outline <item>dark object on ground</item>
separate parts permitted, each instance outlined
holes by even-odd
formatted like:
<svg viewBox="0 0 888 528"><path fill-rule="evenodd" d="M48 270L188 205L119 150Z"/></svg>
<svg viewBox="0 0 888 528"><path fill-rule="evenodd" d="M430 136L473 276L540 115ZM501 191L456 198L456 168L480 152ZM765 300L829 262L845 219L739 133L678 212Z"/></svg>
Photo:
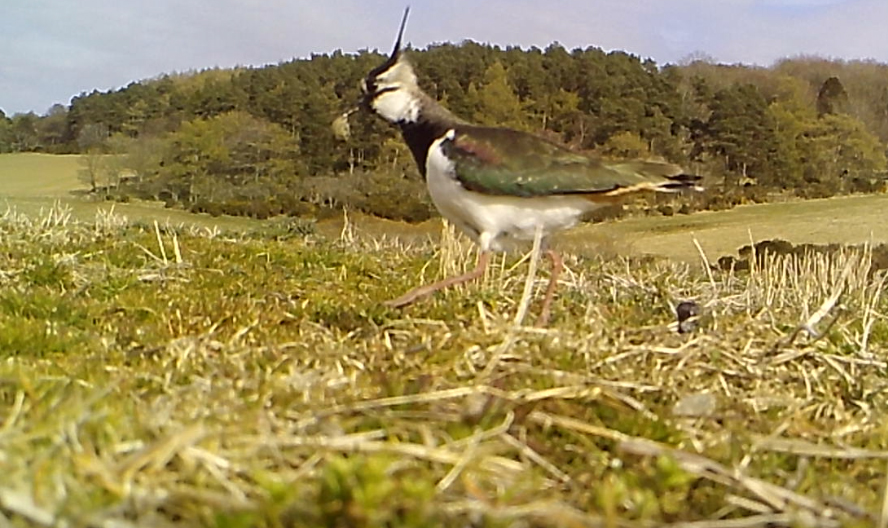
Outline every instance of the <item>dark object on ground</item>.
<svg viewBox="0 0 888 528"><path fill-rule="evenodd" d="M738 257L728 255L720 257L715 267L724 271L734 270L739 271L749 270L754 255L756 264L761 267L767 259L776 256L783 256L792 255L799 256L820 254L824 255L836 253L843 250L854 249L862 250L864 246L855 246L836 244L800 244L796 245L781 239L765 240L755 243L754 248L750 245L745 245L738 250ZM872 247L872 261L870 273L874 273L878 271L888 269L888 244L880 244Z"/></svg>
<svg viewBox="0 0 888 528"><path fill-rule="evenodd" d="M683 301L676 306L676 313L678 321L678 333L688 333L693 331L697 328L699 317L702 311L700 306L696 302L690 301Z"/></svg>

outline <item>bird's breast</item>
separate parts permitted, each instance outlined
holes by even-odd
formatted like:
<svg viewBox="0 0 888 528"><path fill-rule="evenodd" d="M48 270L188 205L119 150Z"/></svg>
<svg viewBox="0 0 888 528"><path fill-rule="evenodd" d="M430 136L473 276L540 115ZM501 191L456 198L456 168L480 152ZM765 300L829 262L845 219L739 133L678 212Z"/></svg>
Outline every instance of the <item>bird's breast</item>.
<svg viewBox="0 0 888 528"><path fill-rule="evenodd" d="M584 213L601 206L577 196L548 196L526 197L486 194L465 189L456 177L454 163L443 154L440 148L441 138L433 143L429 151L426 167L429 194L439 212L487 250L507 250L517 242L533 241L538 229L542 229L543 236L574 226Z"/></svg>

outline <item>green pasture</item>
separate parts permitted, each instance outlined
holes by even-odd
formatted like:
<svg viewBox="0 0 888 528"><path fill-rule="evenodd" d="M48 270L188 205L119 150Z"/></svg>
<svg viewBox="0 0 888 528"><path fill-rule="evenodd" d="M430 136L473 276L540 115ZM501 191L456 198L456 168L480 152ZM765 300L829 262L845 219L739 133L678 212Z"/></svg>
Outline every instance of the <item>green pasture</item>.
<svg viewBox="0 0 888 528"><path fill-rule="evenodd" d="M760 240L782 239L798 244L845 244L888 243L888 194L846 196L824 199L738 206L728 211L704 212L687 215L639 217L582 227L567 236L571 243L581 247L584 238L603 241L634 254L653 254L685 260L698 258L699 253L694 244L695 239L709 258L735 253L738 248Z"/></svg>
<svg viewBox="0 0 888 528"><path fill-rule="evenodd" d="M54 155L27 153L0 155L0 207L29 215L38 215L55 207L64 206L75 220L93 221L98 211L112 211L134 222L153 222L193 225L204 227L216 226L222 229L243 229L254 227L259 223L247 218L233 217L213 217L201 214L194 214L178 209L165 208L161 202L138 202L128 203L98 201L86 194L87 186L79 180L78 173L82 168L79 155Z"/></svg>
<svg viewBox="0 0 888 528"><path fill-rule="evenodd" d="M747 205L724 211L698 213L691 215L637 217L581 226L559 237L559 244L568 251L584 254L603 252L609 255L657 255L683 260L694 260L700 257L695 239L709 259L714 260L754 241L779 238L795 243L832 244L888 243L888 194L835 197L828 199ZM40 154L0 154L0 205L28 214L37 214L58 204L66 205L75 219L92 220L98 210L107 211L111 209L133 221L154 221L241 230L258 227L262 222L245 218L194 214L150 202L118 203L95 201L83 193L85 186L78 180L79 156L59 156ZM435 220L418 225L410 225L352 213L353 227L364 233L415 241L437 236L439 221ZM342 229L343 218L320 222L318 229L325 234L334 235Z"/></svg>

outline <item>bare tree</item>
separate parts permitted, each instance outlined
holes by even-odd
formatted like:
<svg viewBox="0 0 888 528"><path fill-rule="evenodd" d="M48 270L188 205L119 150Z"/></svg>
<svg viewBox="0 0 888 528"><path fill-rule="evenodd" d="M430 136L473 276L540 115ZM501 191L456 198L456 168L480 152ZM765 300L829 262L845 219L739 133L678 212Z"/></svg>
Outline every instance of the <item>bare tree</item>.
<svg viewBox="0 0 888 528"><path fill-rule="evenodd" d="M91 192L95 193L102 189L107 189L108 185L108 170L107 155L96 148L92 148L82 155L80 161L81 168L78 172L78 179L89 186Z"/></svg>
<svg viewBox="0 0 888 528"><path fill-rule="evenodd" d="M80 131L77 139L82 155L80 163L83 168L78 173L79 180L90 186L90 191L94 193L103 188L107 189L107 174L108 170L107 157L104 151L106 141L108 137L108 127L101 124L87 124Z"/></svg>

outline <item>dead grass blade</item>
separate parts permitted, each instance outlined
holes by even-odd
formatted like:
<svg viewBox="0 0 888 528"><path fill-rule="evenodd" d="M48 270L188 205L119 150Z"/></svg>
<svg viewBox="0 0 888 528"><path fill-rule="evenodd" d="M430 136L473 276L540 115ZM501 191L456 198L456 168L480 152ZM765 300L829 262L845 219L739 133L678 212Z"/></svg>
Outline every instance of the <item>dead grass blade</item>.
<svg viewBox="0 0 888 528"><path fill-rule="evenodd" d="M538 226L535 233L532 249L530 253L529 264L520 301L519 306L514 319L514 325L519 326L522 324L531 304L536 274L540 259L542 239L542 227Z"/></svg>
<svg viewBox="0 0 888 528"><path fill-rule="evenodd" d="M463 450L458 461L436 485L436 489L439 493L444 491L449 488L462 472L475 457L478 452L478 446L487 439L504 435L512 424L514 420L514 414L510 411L502 424L491 430L478 430L460 443L466 446ZM452 443L446 446L452 448L454 444Z"/></svg>
<svg viewBox="0 0 888 528"><path fill-rule="evenodd" d="M30 494L7 488L0 488L0 512L4 511L21 517L34 525L46 527L67 526L67 523L58 521L53 513L42 508L35 504Z"/></svg>
<svg viewBox="0 0 888 528"><path fill-rule="evenodd" d="M668 456L675 460L685 471L720 484L747 491L776 511L781 512L796 508L808 511L815 518L834 519L835 505L828 506L811 498L772 483L756 478L743 475L703 456L687 452L643 438L633 437L620 432L592 425L571 418L533 411L528 418L539 425L561 427L615 441L621 451L640 456ZM851 515L860 515L859 508L847 507L844 512Z"/></svg>
<svg viewBox="0 0 888 528"><path fill-rule="evenodd" d="M324 417L366 411L374 409L404 405L435 402L443 400L460 398L475 394L496 393L500 392L483 386L461 387L445 390L411 395L399 396L343 404L313 412L309 418L293 412L290 417L297 420L296 425L297 429L302 429L317 422Z"/></svg>
<svg viewBox="0 0 888 528"><path fill-rule="evenodd" d="M117 470L124 490L129 489L132 485L135 475L142 471L156 472L165 466L172 458L198 442L208 433L202 424L194 424L155 443L142 449L119 464Z"/></svg>
<svg viewBox="0 0 888 528"><path fill-rule="evenodd" d="M665 525L661 528L767 528L809 526L813 528L836 528L842 525L839 521L831 519L818 519L803 515L784 513L770 513L737 518L673 523Z"/></svg>
<svg viewBox="0 0 888 528"><path fill-rule="evenodd" d="M361 438L341 437L293 437L275 440L272 445L278 449L283 449L299 447L307 447L332 451L356 453L386 453L436 463L454 466L459 465L463 459L463 453L454 452L446 447L431 447L424 445L412 443L399 443L383 441L369 441ZM521 463L505 457L494 455L483 455L479 453L477 459L479 468L497 475L506 476L514 476L521 473L524 467Z"/></svg>
<svg viewBox="0 0 888 528"><path fill-rule="evenodd" d="M857 448L842 448L816 444L807 441L796 439L764 437L753 437L753 449L812 457L851 460L874 459L888 459L888 451L879 451Z"/></svg>

